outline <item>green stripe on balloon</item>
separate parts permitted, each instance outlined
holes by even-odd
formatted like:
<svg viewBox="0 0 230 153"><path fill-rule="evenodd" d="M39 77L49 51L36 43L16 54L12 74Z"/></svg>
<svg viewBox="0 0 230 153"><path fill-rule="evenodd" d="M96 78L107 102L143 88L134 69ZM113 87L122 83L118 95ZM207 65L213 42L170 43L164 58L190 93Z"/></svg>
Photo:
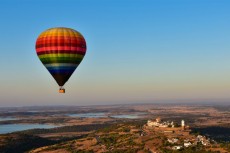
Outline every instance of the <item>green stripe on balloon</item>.
<svg viewBox="0 0 230 153"><path fill-rule="evenodd" d="M83 58L69 57L70 58L60 57L56 58L58 57L54 58L40 58L40 59L43 64L54 63L69 63L80 64L80 62L81 62Z"/></svg>
<svg viewBox="0 0 230 153"><path fill-rule="evenodd" d="M78 54L74 53L76 54L64 53L56 53L52 54L48 54L38 55L40 59L41 58L56 57L76 57L83 58L84 56L85 55Z"/></svg>

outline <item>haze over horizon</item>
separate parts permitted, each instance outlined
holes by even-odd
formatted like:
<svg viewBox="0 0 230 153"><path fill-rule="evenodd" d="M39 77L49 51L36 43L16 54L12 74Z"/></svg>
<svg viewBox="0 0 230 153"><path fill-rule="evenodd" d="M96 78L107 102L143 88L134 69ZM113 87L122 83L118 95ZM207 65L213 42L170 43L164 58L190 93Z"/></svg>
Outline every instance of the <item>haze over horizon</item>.
<svg viewBox="0 0 230 153"><path fill-rule="evenodd" d="M0 4L0 50L1 54L0 61L1 74L0 79L1 84L0 93L0 107L11 106L68 105L85 105L145 103L157 102L168 103L174 102L189 103L195 102L230 103L230 28L229 11L230 1L226 0L174 0L146 0L142 1L136 0L99 0L95 1L89 0L73 0L59 1L49 0L45 1L13 0L2 0ZM35 50L35 42L40 33L52 27L69 27L77 30L85 37L87 45L87 52L84 59L65 86L66 94L58 94L58 85L37 57Z"/></svg>

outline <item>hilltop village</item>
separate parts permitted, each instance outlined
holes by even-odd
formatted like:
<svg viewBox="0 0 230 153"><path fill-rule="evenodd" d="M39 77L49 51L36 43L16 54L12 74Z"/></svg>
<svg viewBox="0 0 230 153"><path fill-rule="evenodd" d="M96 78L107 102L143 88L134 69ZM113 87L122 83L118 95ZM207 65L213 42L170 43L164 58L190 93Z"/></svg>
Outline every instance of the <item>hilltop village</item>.
<svg viewBox="0 0 230 153"><path fill-rule="evenodd" d="M30 153L71 153L75 152L94 153L175 153L179 152L188 153L229 153L225 149L221 148L218 143L205 137L206 136L191 134L190 126L186 125L185 120L181 120L181 124L176 123L168 121L164 121L159 118L153 120L149 120L143 124L144 123L134 122L135 121L129 122L116 124L106 128L98 130L89 134L85 137L78 139L59 144L38 148L34 150L30 151Z"/></svg>
<svg viewBox="0 0 230 153"><path fill-rule="evenodd" d="M185 121L183 120L181 120L181 125L176 124L175 125L173 121L171 122L167 121L163 121L159 118L156 118L156 120L148 120L146 124L143 127L143 133L141 134L142 136L146 134L148 134L154 131L156 132L163 133L167 138L167 142L169 143L172 150L179 150L183 148L184 147L196 146L196 145L200 144L204 146L210 146L211 144L210 139L205 137L206 136L198 135L197 136L190 134L191 131L189 125L185 125Z"/></svg>

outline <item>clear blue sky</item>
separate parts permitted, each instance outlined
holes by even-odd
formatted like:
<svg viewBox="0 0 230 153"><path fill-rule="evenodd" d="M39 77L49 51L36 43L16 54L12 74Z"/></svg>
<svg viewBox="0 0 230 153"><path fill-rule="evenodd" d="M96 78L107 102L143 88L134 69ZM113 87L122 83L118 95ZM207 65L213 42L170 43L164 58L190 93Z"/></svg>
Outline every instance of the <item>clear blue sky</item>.
<svg viewBox="0 0 230 153"><path fill-rule="evenodd" d="M230 0L71 0L14 0L0 0L0 7L0 75L0 106L50 105L84 105L130 103L173 102L223 102L230 103L230 4ZM65 86L67 94L58 94L58 86L54 80L39 60L35 51L35 42L39 34L48 28L61 26L76 29L83 34L87 42L87 53L83 61Z"/></svg>

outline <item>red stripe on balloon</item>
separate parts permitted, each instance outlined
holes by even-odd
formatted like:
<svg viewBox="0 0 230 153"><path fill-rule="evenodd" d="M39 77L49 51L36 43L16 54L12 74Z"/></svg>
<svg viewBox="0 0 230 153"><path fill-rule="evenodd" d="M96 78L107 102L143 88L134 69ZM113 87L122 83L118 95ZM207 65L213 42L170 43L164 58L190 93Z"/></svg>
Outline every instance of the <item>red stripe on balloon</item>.
<svg viewBox="0 0 230 153"><path fill-rule="evenodd" d="M68 46L69 47L70 46L75 47L79 47L86 48L85 43L47 43L43 44L36 44L36 49L39 48L43 47L47 47L62 46Z"/></svg>
<svg viewBox="0 0 230 153"><path fill-rule="evenodd" d="M48 51L62 50L66 50L69 51L67 50L76 51L81 51L85 52L86 50L86 48L79 47L65 46L50 46L52 47L48 47L36 48L36 50L37 52Z"/></svg>
<svg viewBox="0 0 230 153"><path fill-rule="evenodd" d="M50 44L54 43L58 44L61 43L65 43L69 44L67 43L79 44L77 43L82 44L86 44L84 40L78 40L74 39L76 40L55 40L47 41L49 40L41 41L37 41L36 44L37 45L50 43L48 44L52 43Z"/></svg>
<svg viewBox="0 0 230 153"><path fill-rule="evenodd" d="M81 41L85 42L84 38L80 37L75 37L61 36L48 36L50 37L45 37L39 38L38 37L37 42L41 43L40 42L42 43L47 42L52 42L55 41L53 42L60 41L68 41L66 42L72 41L70 42L75 41Z"/></svg>
<svg viewBox="0 0 230 153"><path fill-rule="evenodd" d="M58 54L65 53L72 54L76 54L85 55L86 51L78 51L80 50L76 51L64 50L55 50L53 51L45 51L37 52L37 55L50 54Z"/></svg>

